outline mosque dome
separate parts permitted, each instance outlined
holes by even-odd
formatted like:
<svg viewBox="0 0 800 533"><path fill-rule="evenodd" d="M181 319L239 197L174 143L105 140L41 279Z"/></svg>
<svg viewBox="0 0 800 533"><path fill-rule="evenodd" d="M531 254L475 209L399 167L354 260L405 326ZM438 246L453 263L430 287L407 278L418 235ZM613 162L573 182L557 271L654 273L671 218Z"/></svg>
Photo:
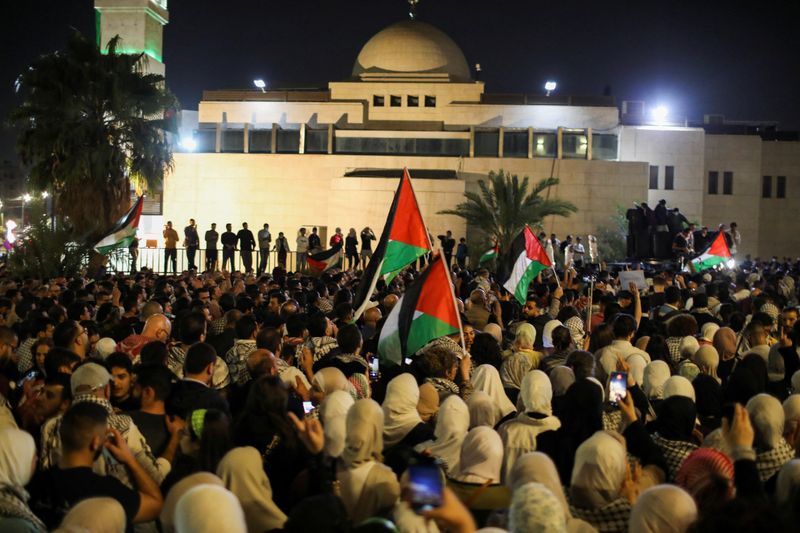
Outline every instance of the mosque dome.
<svg viewBox="0 0 800 533"><path fill-rule="evenodd" d="M432 25L415 20L406 20L392 25L375 34L362 48L353 67L353 77L362 77L369 75L386 75L387 77L417 75L447 75L451 81L465 81L470 79L470 69L462 52L456 43L442 31Z"/></svg>

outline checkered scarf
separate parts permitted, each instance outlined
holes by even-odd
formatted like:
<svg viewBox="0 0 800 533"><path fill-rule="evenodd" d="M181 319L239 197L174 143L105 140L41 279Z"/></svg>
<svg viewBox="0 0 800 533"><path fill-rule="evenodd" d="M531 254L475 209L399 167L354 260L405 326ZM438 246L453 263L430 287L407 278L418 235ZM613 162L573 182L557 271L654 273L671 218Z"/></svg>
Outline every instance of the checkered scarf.
<svg viewBox="0 0 800 533"><path fill-rule="evenodd" d="M681 359L681 352L680 347L683 337L667 337L666 342L668 347L670 359L673 364L677 364Z"/></svg>
<svg viewBox="0 0 800 533"><path fill-rule="evenodd" d="M626 533L628 530L628 524L632 508L630 503L627 499L619 498L603 506L593 509L581 508L577 507L570 502L569 508L573 518L581 519L587 522L597 529L598 533ZM569 501L568 493L567 497Z"/></svg>
<svg viewBox="0 0 800 533"><path fill-rule="evenodd" d="M781 468L785 464L794 458L795 453L793 448L782 438L779 443L774 449L757 454L756 459L756 465L759 473L759 477L762 482L765 482L774 476Z"/></svg>
<svg viewBox="0 0 800 533"><path fill-rule="evenodd" d="M662 451L668 467L667 477L667 481L673 481L686 458L699 447L691 442L666 439L656 433L652 437L653 443Z"/></svg>

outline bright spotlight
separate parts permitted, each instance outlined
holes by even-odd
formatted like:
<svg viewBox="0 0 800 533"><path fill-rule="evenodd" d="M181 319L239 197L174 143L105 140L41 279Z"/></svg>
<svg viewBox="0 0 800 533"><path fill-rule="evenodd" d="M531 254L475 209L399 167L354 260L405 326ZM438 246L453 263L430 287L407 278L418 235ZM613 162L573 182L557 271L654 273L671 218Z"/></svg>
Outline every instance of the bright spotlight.
<svg viewBox="0 0 800 533"><path fill-rule="evenodd" d="M262 91L260 92L265 92L266 84L264 80L262 79L256 79L254 80L253 81L254 85Z"/></svg>
<svg viewBox="0 0 800 533"><path fill-rule="evenodd" d="M545 84L546 95L549 96L551 92L555 90L557 86L556 82L552 80L548 80Z"/></svg>
<svg viewBox="0 0 800 533"><path fill-rule="evenodd" d="M665 122L668 115L669 111L667 107L662 105L658 105L660 106L655 107L651 112L654 119L657 123L661 123Z"/></svg>
<svg viewBox="0 0 800 533"><path fill-rule="evenodd" d="M43 191L41 195L43 199L47 199L49 195L50 194L46 191Z"/></svg>
<svg viewBox="0 0 800 533"><path fill-rule="evenodd" d="M734 269L736 265L736 263L734 259L731 259L726 262L726 266L730 269Z"/></svg>
<svg viewBox="0 0 800 533"><path fill-rule="evenodd" d="M192 137L187 137L185 138L181 138L180 145L182 149L188 152L192 152L196 150L197 146L196 140Z"/></svg>
<svg viewBox="0 0 800 533"><path fill-rule="evenodd" d="M28 193L25 193L22 197L23 202L25 202L26 203L31 201L32 200L32 196Z"/></svg>

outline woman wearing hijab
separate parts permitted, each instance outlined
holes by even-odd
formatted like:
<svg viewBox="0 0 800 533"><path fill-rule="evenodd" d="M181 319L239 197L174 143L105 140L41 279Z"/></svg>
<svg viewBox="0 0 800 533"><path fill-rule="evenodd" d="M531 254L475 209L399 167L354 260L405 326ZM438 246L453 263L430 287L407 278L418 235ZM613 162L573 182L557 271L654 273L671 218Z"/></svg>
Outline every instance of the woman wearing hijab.
<svg viewBox="0 0 800 533"><path fill-rule="evenodd" d="M218 465L217 473L228 490L236 496L240 503L243 511L248 531L268 531L282 528L288 517L277 507L272 498L272 487L262 467L260 453L254 447L240 447L229 451Z"/></svg>
<svg viewBox="0 0 800 533"><path fill-rule="evenodd" d="M736 334L731 328L723 327L717 330L713 338L713 346L716 349L720 359L718 367L718 375L722 380L726 380L731 373L736 362L737 344Z"/></svg>
<svg viewBox="0 0 800 533"><path fill-rule="evenodd" d="M553 391L554 399L565 395L567 391L576 380L576 378L573 370L566 366L556 366L551 371L549 375Z"/></svg>
<svg viewBox="0 0 800 533"><path fill-rule="evenodd" d="M529 483L540 483L550 490L558 501L566 523L566 531L570 533L587 533L597 531L586 522L572 517L557 470L551 458L540 452L532 452L519 457L505 483L515 492L523 486Z"/></svg>
<svg viewBox="0 0 800 533"><path fill-rule="evenodd" d="M451 394L441 405L433 440L426 441L416 446L414 450L440 459L444 464L445 473L449 475L456 475L459 471L461 447L469 428L469 411L467 406L460 397Z"/></svg>
<svg viewBox="0 0 800 533"><path fill-rule="evenodd" d="M384 427L384 413L379 405L371 399L363 399L354 403L348 412L346 421L347 433L345 445L337 472L337 477L341 499L352 522L357 524L370 517L384 513L394 505L399 497L400 489L397 478L392 470L381 463L382 456Z"/></svg>
<svg viewBox="0 0 800 533"><path fill-rule="evenodd" d="M739 360L727 381L723 390L725 401L731 403L737 403L746 404L753 396L766 391L767 381L767 366L765 361L757 354L750 354Z"/></svg>
<svg viewBox="0 0 800 533"><path fill-rule="evenodd" d="M470 421L470 429L481 426L485 426L491 428L495 428L499 420L499 414L496 405L489 395L482 391L476 391L470 397L468 401L468 406Z"/></svg>
<svg viewBox="0 0 800 533"><path fill-rule="evenodd" d="M786 441L783 436L785 418L782 406L776 398L766 393L761 393L750 399L746 405L755 433L756 466L757 466L760 480L765 483L768 493L770 487L775 485L772 478L776 475L782 466L794 458L795 451Z"/></svg>
<svg viewBox="0 0 800 533"><path fill-rule="evenodd" d="M240 503L236 496L223 487L216 485L203 484L195 487L186 492L177 503L175 509L175 533L248 533L244 514Z"/></svg>
<svg viewBox="0 0 800 533"><path fill-rule="evenodd" d="M655 406L655 402L663 400L664 394L664 385L671 375L670 367L667 363L661 360L653 360L644 368L643 384L642 388L649 401Z"/></svg>
<svg viewBox="0 0 800 533"><path fill-rule="evenodd" d="M399 476L405 471L409 461L414 454L414 447L435 437L433 427L423 421L417 408L420 400L420 389L413 375L404 372L391 380L388 385L382 407L384 415L383 437L384 451L383 449L384 461Z"/></svg>
<svg viewBox="0 0 800 533"><path fill-rule="evenodd" d="M527 322L522 322L517 327L515 331L515 339L512 348L514 355L523 354L529 358L531 363L531 368L538 368L539 363L544 354L535 350L534 349L537 333L533 325Z"/></svg>
<svg viewBox="0 0 800 533"><path fill-rule="evenodd" d="M631 502L626 496L625 488L626 474L629 468L626 449L621 437L605 431L598 431L578 447L570 480L569 496L570 510L573 516L584 520L593 526L600 532L626 532L631 511Z"/></svg>
<svg viewBox="0 0 800 533"><path fill-rule="evenodd" d="M497 421L495 425L506 421L514 416L516 412L514 405L509 399L504 390L500 375L497 369L490 365L480 365L475 370L472 376L473 392L482 391L490 397L496 407Z"/></svg>
<svg viewBox="0 0 800 533"><path fill-rule="evenodd" d="M535 370L528 373L523 380L520 395L520 401L523 407L520 413L513 419L503 424L498 431L504 442L505 456L503 471L504 479L508 476L517 458L527 453L540 449L550 452L555 449L555 431L559 429L561 425L559 419L552 415L552 387L548 377L543 371ZM551 434L544 439L549 441L540 446L538 442L546 432Z"/></svg>
<svg viewBox="0 0 800 533"><path fill-rule="evenodd" d="M691 383L695 392L697 413L700 424L700 431L705 435L720 427L723 403L723 397L722 388L719 382L709 375L701 374Z"/></svg>
<svg viewBox="0 0 800 533"><path fill-rule="evenodd" d="M665 400L674 396L682 396L688 398L693 401L695 401L695 393L691 382L686 378L682 376L672 376L664 382L663 393L663 399Z"/></svg>
<svg viewBox="0 0 800 533"><path fill-rule="evenodd" d="M471 511L479 526L484 525L490 514L496 511L507 509L510 501L510 492L508 488L500 484L500 479L503 456L503 444L497 432L486 426L479 426L469 431L462 445L459 471L448 478L448 486Z"/></svg>
<svg viewBox="0 0 800 533"><path fill-rule="evenodd" d="M36 447L33 437L28 433L15 428L0 429L0 531L41 532L47 531L45 524L31 511L27 503L29 496L24 487L30 482L35 469Z"/></svg>
<svg viewBox="0 0 800 533"><path fill-rule="evenodd" d="M578 379L568 390L564 398L564 404L559 416L561 427L555 434L556 443L554 452L550 455L555 463L564 486L568 486L574 463L576 450L581 444L596 432L603 429L603 389L588 379Z"/></svg>
<svg viewBox="0 0 800 533"><path fill-rule="evenodd" d="M311 398L315 405L319 405L324 400L325 396L336 391L344 391L351 395L355 401L356 397L354 387L340 369L333 367L325 367L315 373L312 380Z"/></svg>
<svg viewBox="0 0 800 533"><path fill-rule="evenodd" d="M516 404L523 379L532 367L531 359L525 353L516 353L504 359L500 371L501 381L508 399L514 404Z"/></svg>
<svg viewBox="0 0 800 533"><path fill-rule="evenodd" d="M662 451L668 467L667 480L672 481L686 458L699 447L691 440L696 417L696 408L693 401L683 396L673 396L663 401L657 408L657 417L654 423L656 431L652 438L657 447Z"/></svg>
<svg viewBox="0 0 800 533"><path fill-rule="evenodd" d="M697 506L691 496L684 490L674 485L663 484L654 486L641 493L632 509L628 529L632 533L685 533L698 516Z"/></svg>
<svg viewBox="0 0 800 533"><path fill-rule="evenodd" d="M529 532L552 533L561 533L567 531L564 515L560 512L560 504L555 495L544 485L537 483L527 483L514 492L509 512L509 533L525 533Z"/></svg>
<svg viewBox="0 0 800 533"><path fill-rule="evenodd" d="M97 497L83 500L70 509L54 533L124 533L126 529L126 517L124 509L117 500L107 497ZM3 524L0 521L0 530L8 531L2 528Z"/></svg>
<svg viewBox="0 0 800 533"><path fill-rule="evenodd" d="M431 427L435 427L435 419L439 409L440 403L439 393L433 385L429 383L423 383L419 388L419 400L417 406L417 410L423 422L428 423Z"/></svg>
<svg viewBox="0 0 800 533"><path fill-rule="evenodd" d="M708 344L700 347L695 353L692 360L698 367L701 373L701 374L709 376L720 383L721 381L718 375L718 368L720 360L719 355L716 349L713 345Z"/></svg>
<svg viewBox="0 0 800 533"><path fill-rule="evenodd" d="M800 493L800 459L793 459L782 467L777 478L775 498L778 504L786 506L790 508L794 507L794 513L799 512L796 507Z"/></svg>
<svg viewBox="0 0 800 533"><path fill-rule="evenodd" d="M200 472L186 477L174 485L165 495L164 503L160 514L159 519L163 533L173 533L175 530L175 510L179 500L190 490L201 485L215 485L223 488L224 485L221 479L215 475L207 472Z"/></svg>
<svg viewBox="0 0 800 533"><path fill-rule="evenodd" d="M340 456L344 447L346 431L345 422L347 412L354 403L353 397L348 393L341 390L337 390L326 396L320 407L320 418L322 423L325 436L325 443L324 450L327 456L335 458Z"/></svg>

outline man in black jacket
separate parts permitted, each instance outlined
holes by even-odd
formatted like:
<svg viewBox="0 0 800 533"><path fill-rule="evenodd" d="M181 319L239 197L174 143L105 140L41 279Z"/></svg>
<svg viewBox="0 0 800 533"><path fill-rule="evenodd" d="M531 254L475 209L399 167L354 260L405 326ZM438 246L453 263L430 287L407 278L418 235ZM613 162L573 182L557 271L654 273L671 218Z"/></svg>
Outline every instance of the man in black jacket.
<svg viewBox="0 0 800 533"><path fill-rule="evenodd" d="M223 254L222 269L226 270L226 265L230 262L230 271L235 270L235 251L238 240L236 234L232 232L232 224L228 223L226 225L226 231L221 236L222 247Z"/></svg>
<svg viewBox="0 0 800 533"><path fill-rule="evenodd" d="M249 230L246 222L242 222L242 229L238 232L237 236L239 243L240 253L243 265L247 274L253 272L252 263L252 253L256 243L253 233Z"/></svg>
<svg viewBox="0 0 800 533"><path fill-rule="evenodd" d="M204 342L200 342L191 346L187 351L184 366L184 378L175 385L167 402L166 410L168 414L176 415L186 420L192 411L199 409L217 409L225 413L230 417L230 410L227 402L211 385L214 372L214 366L217 356L213 346Z"/></svg>

